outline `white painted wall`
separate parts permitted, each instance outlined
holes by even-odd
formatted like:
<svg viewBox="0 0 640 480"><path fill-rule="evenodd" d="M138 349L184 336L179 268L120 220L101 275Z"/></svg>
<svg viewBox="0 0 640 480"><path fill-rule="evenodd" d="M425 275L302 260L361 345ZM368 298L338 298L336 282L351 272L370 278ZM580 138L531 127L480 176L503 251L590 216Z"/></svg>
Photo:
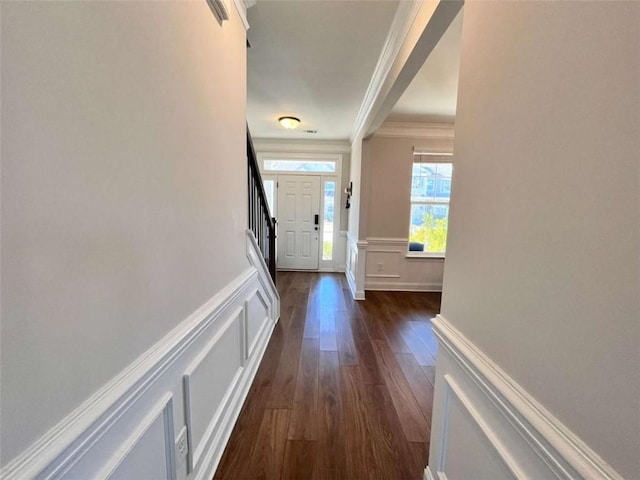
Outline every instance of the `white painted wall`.
<svg viewBox="0 0 640 480"><path fill-rule="evenodd" d="M432 0L421 2L399 2L389 33L354 124L354 131L351 137L352 147L350 179L353 183L354 195L349 218L346 273L354 298L364 299L366 254L366 240L369 211L369 196L374 195L370 187L370 169L368 165L370 156L369 139L382 124L389 113L457 14L462 6L462 1L449 1Z"/></svg>
<svg viewBox="0 0 640 480"><path fill-rule="evenodd" d="M374 135L369 141L370 145L370 159L369 163L370 177L369 217L367 227L367 237L382 238L408 238L410 216L412 167L414 159L414 148L418 151L426 151L434 153L451 153L453 149L453 137L446 138L390 137Z"/></svg>
<svg viewBox="0 0 640 480"><path fill-rule="evenodd" d="M364 299L366 251L366 241L362 240L366 237L366 226L368 198L369 193L368 188L367 160L368 152L368 141L358 137L351 142L350 170L349 179L352 186L352 195L350 199L350 208L348 212L348 222L346 250L345 274L354 298L359 299Z"/></svg>
<svg viewBox="0 0 640 480"><path fill-rule="evenodd" d="M453 192L442 310L443 317L563 423L624 477L636 478L640 469L640 367L640 237L639 170L640 134L640 5L636 2L468 2L465 7L456 132ZM467 461L454 449L447 455L448 465Z"/></svg>
<svg viewBox="0 0 640 480"><path fill-rule="evenodd" d="M356 239L360 238L361 207L363 187L361 180L363 157L363 139L357 138L351 142L351 153L349 163L350 167L349 172L349 180L352 184L353 192L350 200L351 206L348 212L348 232L352 237Z"/></svg>
<svg viewBox="0 0 640 480"><path fill-rule="evenodd" d="M246 63L245 31L236 14L221 27L203 2L54 2L2 2L2 66L2 466L9 461L154 344L249 266L246 257L245 67Z"/></svg>
<svg viewBox="0 0 640 480"><path fill-rule="evenodd" d="M441 291L443 278L444 258L417 256L410 255L408 251L408 241L405 235L405 238L367 238L365 289L370 290L399 291Z"/></svg>
<svg viewBox="0 0 640 480"><path fill-rule="evenodd" d="M439 291L442 287L444 258L408 257L408 239L411 204L410 200L413 156L413 151L440 153L451 153L453 149L453 125L446 128L440 125L431 129L440 130L441 136L419 137L395 136L410 128L410 124L397 126L393 131L393 136L386 136L383 131L391 129L383 127L381 135L376 134L369 141L369 159L368 163L369 181L367 232L367 252L365 288L371 290L392 290ZM430 128L425 125L421 129L425 131Z"/></svg>

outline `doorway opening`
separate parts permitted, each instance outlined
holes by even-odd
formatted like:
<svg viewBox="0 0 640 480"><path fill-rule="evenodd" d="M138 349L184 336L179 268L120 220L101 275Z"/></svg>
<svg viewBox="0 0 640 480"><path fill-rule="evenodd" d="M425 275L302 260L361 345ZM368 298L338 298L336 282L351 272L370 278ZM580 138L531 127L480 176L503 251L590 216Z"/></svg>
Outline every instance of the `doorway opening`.
<svg viewBox="0 0 640 480"><path fill-rule="evenodd" d="M340 210L338 182L341 174L341 155L321 154L283 154L258 154L266 195L272 215L277 218L277 249L277 269L282 270L337 270L337 254L336 249L339 232L340 218Z"/></svg>

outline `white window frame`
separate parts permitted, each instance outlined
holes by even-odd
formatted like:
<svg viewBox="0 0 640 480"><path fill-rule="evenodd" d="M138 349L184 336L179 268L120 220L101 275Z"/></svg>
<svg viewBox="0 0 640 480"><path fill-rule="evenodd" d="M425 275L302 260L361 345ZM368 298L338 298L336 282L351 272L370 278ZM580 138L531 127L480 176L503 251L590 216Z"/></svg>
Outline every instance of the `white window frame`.
<svg viewBox="0 0 640 480"><path fill-rule="evenodd" d="M263 173L262 175L263 183L267 181L273 181L274 185L274 192L273 205L270 205L270 212L273 217L277 217L277 205L278 201L277 182L277 174L269 174Z"/></svg>
<svg viewBox="0 0 640 480"><path fill-rule="evenodd" d="M305 153L292 153L288 152L278 153L267 152L257 154L259 168L263 174L271 174L324 175L341 175L342 169L342 154ZM327 162L335 162L335 172L312 172L277 170L267 170L265 167L265 161L277 161L280 160L293 160Z"/></svg>
<svg viewBox="0 0 640 480"><path fill-rule="evenodd" d="M453 153L416 152L413 153L411 181L409 192L410 209L409 214L409 228L411 228L411 212L414 205L446 205L450 208L450 200L447 202L422 201L414 202L411 198L411 193L413 185L413 165L416 163L448 163L453 165ZM417 252L408 250L410 241L408 240L406 258L439 258L444 259L446 255L446 252ZM426 160L421 162L414 159L417 157L431 157ZM449 187L449 192L450 194L451 185ZM435 184L433 188L437 188Z"/></svg>
<svg viewBox="0 0 640 480"><path fill-rule="evenodd" d="M340 218L341 202L340 183L337 176L333 175L322 175L321 180L321 216L319 264L319 270L324 270L333 269L335 265L337 248L336 250L340 226ZM325 203L325 184L328 182L333 182L335 187L334 200L333 238L332 255L331 260L324 260L323 257L324 221Z"/></svg>

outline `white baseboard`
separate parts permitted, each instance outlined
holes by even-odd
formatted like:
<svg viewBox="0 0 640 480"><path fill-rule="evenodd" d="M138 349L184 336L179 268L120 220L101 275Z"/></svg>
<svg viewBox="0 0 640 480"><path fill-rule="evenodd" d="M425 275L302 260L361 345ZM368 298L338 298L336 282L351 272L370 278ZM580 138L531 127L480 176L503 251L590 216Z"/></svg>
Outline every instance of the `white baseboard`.
<svg viewBox="0 0 640 480"><path fill-rule="evenodd" d="M447 480L446 474L442 472L432 472L430 468L427 466L424 471L423 479L426 480Z"/></svg>
<svg viewBox="0 0 640 480"><path fill-rule="evenodd" d="M263 291L268 295L272 302L272 309L271 316L277 321L280 316L280 297L275 284L270 274L269 269L261 253L261 251L255 236L251 230L246 229L247 247L247 257L250 263L258 272L258 279L263 288Z"/></svg>
<svg viewBox="0 0 640 480"><path fill-rule="evenodd" d="M2 468L0 476L3 480L31 478L95 478L102 472L118 471L135 476L147 466L161 464L167 466L165 479L186 478L186 464L174 455L172 432L181 430L185 409L191 411L209 427L201 434L198 442L199 456L192 466L195 478L212 478L279 315L279 298L261 257L257 257L252 239L247 237L248 256L252 265L96 393L19 455ZM184 395L182 377L196 361L211 358L224 352L225 362L202 362L203 376L209 381L212 390L207 390L205 381L200 381L194 393L202 398ZM252 330L246 327L249 321L263 323ZM245 346L253 344L254 348L249 357ZM192 443L188 449L197 448ZM184 402L174 400L185 398Z"/></svg>
<svg viewBox="0 0 640 480"><path fill-rule="evenodd" d="M256 374L263 356L266 350L275 322L259 336L259 343L245 368L246 368L246 373L238 379L238 384L233 386L235 393L225 404L225 408L221 416L222 418L220 429L215 433L215 437L208 440L211 446L206 451L203 461L203 466L196 477L196 480L210 479L214 477L215 472L224 452L224 450L233 430L236 421L240 414L244 401L247 396L253 380Z"/></svg>
<svg viewBox="0 0 640 480"><path fill-rule="evenodd" d="M436 480L436 479L429 468L430 467L426 467L424 471L423 478L423 480Z"/></svg>
<svg viewBox="0 0 640 480"><path fill-rule="evenodd" d="M398 282L390 281L376 282L368 280L365 286L365 290L376 291L400 291L423 292L442 292L442 284L438 283L428 284L430 283L407 282Z"/></svg>
<svg viewBox="0 0 640 480"><path fill-rule="evenodd" d="M440 257L409 256L407 238L367 238L367 252L365 265L366 273L364 281L366 290L405 291L428 292L438 292L442 291L444 259Z"/></svg>
<svg viewBox="0 0 640 480"><path fill-rule="evenodd" d="M365 266L367 251L367 241L359 241L354 237L348 234L347 237L347 252L345 269L345 273L352 295L355 300L365 300Z"/></svg>
<svg viewBox="0 0 640 480"><path fill-rule="evenodd" d="M450 471L456 477L493 478L529 478L594 479L622 480L621 476L565 425L556 418L521 386L444 318L438 315L432 322L439 344L429 466L424 477L439 480Z"/></svg>
<svg viewBox="0 0 640 480"><path fill-rule="evenodd" d="M346 270L345 273L350 290L354 299L357 300L364 300L365 296L364 291L358 291L355 280L350 270Z"/></svg>

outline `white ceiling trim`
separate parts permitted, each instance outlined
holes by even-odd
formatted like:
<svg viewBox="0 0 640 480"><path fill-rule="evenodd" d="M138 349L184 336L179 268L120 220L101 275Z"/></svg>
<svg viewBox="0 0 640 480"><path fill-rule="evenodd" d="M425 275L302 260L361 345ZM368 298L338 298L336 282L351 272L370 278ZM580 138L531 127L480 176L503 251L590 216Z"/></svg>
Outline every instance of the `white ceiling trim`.
<svg viewBox="0 0 640 480"><path fill-rule="evenodd" d="M430 124L401 122L385 122L374 134L375 137L392 137L415 138L428 138L453 139L455 126L450 124Z"/></svg>
<svg viewBox="0 0 640 480"><path fill-rule="evenodd" d="M385 120L390 112L417 74L458 14L463 5L463 0L425 0L422 7L418 13L405 42L400 51L393 68L396 73L390 80L390 84L385 86L385 91L379 100L377 107L372 113L368 126L368 130L364 133L364 137L372 135Z"/></svg>
<svg viewBox="0 0 640 480"><path fill-rule="evenodd" d="M411 1L401 1L397 9L384 45L355 121L351 140L363 136L368 127L367 122L370 121L371 114L380 96L380 92L390 76L391 69L422 5L421 1L409 0Z"/></svg>
<svg viewBox="0 0 640 480"><path fill-rule="evenodd" d="M249 25L247 15L247 8L255 4L256 1L252 2L245 0L232 0L235 6L241 20L245 28L245 30L249 30Z"/></svg>
<svg viewBox="0 0 640 480"><path fill-rule="evenodd" d="M357 117L351 141L372 135L384 120L458 13L463 5L463 0L425 0L418 2L401 2L399 6L382 53Z"/></svg>
<svg viewBox="0 0 640 480"><path fill-rule="evenodd" d="M350 143L346 141L314 140L316 141L301 140L265 139L253 139L254 147L256 151L267 153L283 153L287 152L294 153L334 153L338 154L345 153L349 153L351 149Z"/></svg>

